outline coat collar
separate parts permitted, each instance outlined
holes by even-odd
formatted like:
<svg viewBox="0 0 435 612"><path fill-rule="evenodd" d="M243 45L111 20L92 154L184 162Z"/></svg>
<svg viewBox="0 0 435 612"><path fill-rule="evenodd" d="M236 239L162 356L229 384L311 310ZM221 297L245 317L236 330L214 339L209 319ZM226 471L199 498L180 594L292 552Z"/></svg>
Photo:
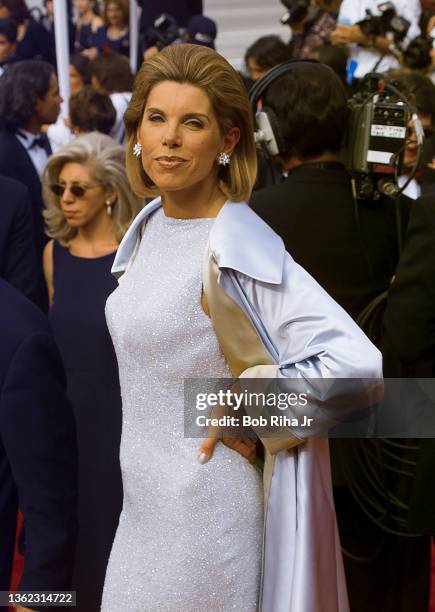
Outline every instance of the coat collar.
<svg viewBox="0 0 435 612"><path fill-rule="evenodd" d="M218 214L211 230L209 239L210 249L220 269L225 268L233 269L259 281L275 284L280 284L282 279L285 251L282 239L245 203L236 203L227 201ZM118 278L124 273L134 252L142 225L151 214L161 206L161 198L157 198L144 207L136 217L124 237L118 249L111 272Z"/></svg>

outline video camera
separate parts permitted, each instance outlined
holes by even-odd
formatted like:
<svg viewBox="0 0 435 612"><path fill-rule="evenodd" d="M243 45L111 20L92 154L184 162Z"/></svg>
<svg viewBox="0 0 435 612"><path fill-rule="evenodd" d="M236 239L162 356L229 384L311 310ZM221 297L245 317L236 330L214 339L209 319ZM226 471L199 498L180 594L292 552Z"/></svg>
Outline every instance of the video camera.
<svg viewBox="0 0 435 612"><path fill-rule="evenodd" d="M424 135L416 110L404 95L394 86L384 82L380 74L372 73L363 81L363 88L349 100L350 115L345 147L345 164L353 179L356 199L372 198L376 199L383 195L395 198L403 191L412 179L419 165ZM416 161L407 182L399 189L398 178L402 170L403 157L408 136L408 123L413 122L419 150Z"/></svg>
<svg viewBox="0 0 435 612"><path fill-rule="evenodd" d="M391 33L396 44L401 43L405 38L411 24L407 19L397 15L395 7L392 2L388 1L377 5L381 15L374 16L369 9L366 9L366 18L357 23L365 36L369 37L384 36Z"/></svg>
<svg viewBox="0 0 435 612"><path fill-rule="evenodd" d="M309 0L280 0L287 10L281 18L280 20L281 24L286 25L293 23L297 23L302 21L308 14L310 6Z"/></svg>
<svg viewBox="0 0 435 612"><path fill-rule="evenodd" d="M175 18L167 14L161 14L154 22L153 26L148 28L145 33L143 39L143 43L144 49L148 48L155 45L159 51L169 45L183 42L179 28Z"/></svg>

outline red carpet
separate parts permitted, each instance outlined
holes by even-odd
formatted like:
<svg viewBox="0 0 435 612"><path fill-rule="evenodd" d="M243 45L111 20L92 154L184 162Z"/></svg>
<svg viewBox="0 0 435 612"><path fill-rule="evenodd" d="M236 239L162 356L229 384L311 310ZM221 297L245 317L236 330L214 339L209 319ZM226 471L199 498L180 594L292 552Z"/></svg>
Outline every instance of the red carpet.
<svg viewBox="0 0 435 612"><path fill-rule="evenodd" d="M18 550L17 543L19 538L17 538L16 542L13 569L11 584L10 590L13 591L15 590L18 584L22 574L24 566L24 559ZM17 524L17 534L19 534L21 529L22 521L22 516L20 512L19 512ZM13 612L13 608L9 608L10 612Z"/></svg>
<svg viewBox="0 0 435 612"><path fill-rule="evenodd" d="M431 594L430 601L429 612L435 612L435 547L434 538L432 538L432 556L431 579Z"/></svg>

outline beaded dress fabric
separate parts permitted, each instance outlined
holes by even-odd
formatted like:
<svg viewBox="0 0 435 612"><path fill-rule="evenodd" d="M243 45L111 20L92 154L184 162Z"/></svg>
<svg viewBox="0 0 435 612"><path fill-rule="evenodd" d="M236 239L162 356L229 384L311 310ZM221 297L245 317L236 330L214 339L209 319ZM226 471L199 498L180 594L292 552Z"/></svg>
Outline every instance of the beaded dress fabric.
<svg viewBox="0 0 435 612"><path fill-rule="evenodd" d="M213 219L168 219L160 207L148 220L134 261L107 302L106 315L118 359L123 407L123 424L120 455L124 492L124 503L106 574L102 608L103 612L148 612L161 611L174 612L223 611L254 612L257 608L260 573L263 520L263 497L261 477L256 469L245 459L219 442L210 461L203 466L196 460L201 440L183 438L184 403L183 378L231 377L231 373L221 352L209 318L203 312L200 303L202 262Z"/></svg>

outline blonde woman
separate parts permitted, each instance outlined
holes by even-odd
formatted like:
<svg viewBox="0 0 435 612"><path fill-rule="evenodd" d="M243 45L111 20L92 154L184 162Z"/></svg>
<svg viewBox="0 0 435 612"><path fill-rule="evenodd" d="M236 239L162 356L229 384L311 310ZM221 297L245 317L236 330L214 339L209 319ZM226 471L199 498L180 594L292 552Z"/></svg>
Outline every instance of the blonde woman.
<svg viewBox="0 0 435 612"><path fill-rule="evenodd" d="M79 458L79 528L73 587L77 590L78 610L92 612L99 610L105 571L122 504L122 488L119 464L119 443L121 431L121 404L116 359L104 316L105 301L116 286L110 271L118 244L141 205L141 200L131 192L124 169L125 155L123 148L107 136L95 132L78 138L50 158L43 179L47 233L52 239L46 246L44 254L44 270L51 303L49 318L66 370L69 397L73 405L77 426Z"/></svg>
<svg viewBox="0 0 435 612"><path fill-rule="evenodd" d="M344 612L348 609L340 548L333 507L327 439L301 439L294 433L271 444L262 439L266 456L265 482L267 486L263 550L263 491L259 472L240 454L214 440L197 441L183 436L184 379L230 377L267 371L272 378L378 377L381 370L380 354L349 317L285 251L281 239L246 206L256 175L256 156L250 107L241 79L227 61L210 49L195 45L175 45L167 47L142 65L125 118L127 139L127 170L133 190L141 196L158 196L140 212L121 243L112 269L121 283L107 301L106 314L118 359L123 402L123 425L120 456L125 500L107 570L102 605L103 612L174 612L223 611L254 612L260 604L265 612Z"/></svg>

